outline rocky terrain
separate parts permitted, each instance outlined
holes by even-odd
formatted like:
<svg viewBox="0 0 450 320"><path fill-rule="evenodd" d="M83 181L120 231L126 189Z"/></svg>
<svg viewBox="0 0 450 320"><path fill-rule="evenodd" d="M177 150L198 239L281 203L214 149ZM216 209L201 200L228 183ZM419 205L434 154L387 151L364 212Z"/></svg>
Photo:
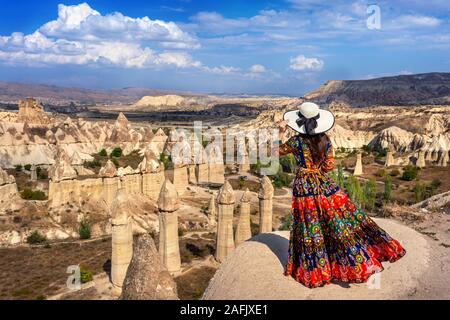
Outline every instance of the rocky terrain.
<svg viewBox="0 0 450 320"><path fill-rule="evenodd" d="M364 107L384 105L396 105L400 106L405 105L411 106L424 105L448 105L450 102L450 73L427 73L425 74L403 75L365 80L335 80L329 81L319 88L305 95L306 99L323 103L344 103L353 107Z"/></svg>

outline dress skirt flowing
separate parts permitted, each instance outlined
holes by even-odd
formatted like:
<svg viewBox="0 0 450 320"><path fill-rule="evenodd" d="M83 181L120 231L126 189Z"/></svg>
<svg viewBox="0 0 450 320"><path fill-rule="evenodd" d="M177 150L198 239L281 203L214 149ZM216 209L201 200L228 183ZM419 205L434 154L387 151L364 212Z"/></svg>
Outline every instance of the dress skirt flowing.
<svg viewBox="0 0 450 320"><path fill-rule="evenodd" d="M290 140L280 150L284 153L293 152L300 166L293 187L292 210L292 223L288 253L288 260L285 270L285 275L290 276L307 287L314 288L328 284L333 280L352 283L359 283L366 282L370 276L383 270L382 261L394 262L404 256L406 252L399 242L391 237L351 201L347 195L325 172L331 170L334 161L330 151L331 145L328 149L327 158L318 166L313 166L308 160L310 156L306 146L297 136Z"/></svg>

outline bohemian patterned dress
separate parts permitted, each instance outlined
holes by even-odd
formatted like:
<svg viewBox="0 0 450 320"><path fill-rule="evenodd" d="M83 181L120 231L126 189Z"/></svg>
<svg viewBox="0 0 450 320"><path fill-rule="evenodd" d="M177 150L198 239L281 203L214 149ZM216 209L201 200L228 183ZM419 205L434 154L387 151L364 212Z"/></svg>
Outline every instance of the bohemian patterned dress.
<svg viewBox="0 0 450 320"><path fill-rule="evenodd" d="M383 270L382 261L394 262L407 253L397 240L393 239L368 216L353 204L348 197L327 174L334 167L334 161L331 142L327 144L326 154L320 163L314 163L306 142L302 141L301 135L292 137L279 148L279 155L293 154L299 168L293 184L292 213L293 223L290 234L289 253L285 274L292 277L306 286L311 288L323 286L333 280L354 283L366 282L371 275Z"/></svg>

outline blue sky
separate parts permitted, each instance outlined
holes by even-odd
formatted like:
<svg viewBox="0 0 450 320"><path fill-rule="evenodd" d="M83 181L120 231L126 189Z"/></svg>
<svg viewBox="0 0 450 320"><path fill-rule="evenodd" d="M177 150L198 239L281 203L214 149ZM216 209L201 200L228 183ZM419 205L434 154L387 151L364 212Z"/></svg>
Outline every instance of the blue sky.
<svg viewBox="0 0 450 320"><path fill-rule="evenodd" d="M301 95L331 79L366 79L374 77L450 70L450 6L447 0L346 1L302 0L243 1L223 0L163 0L151 1L137 0L39 1L0 1L0 80L94 88L145 87L212 93L241 93ZM374 4L379 12L380 20L373 9L367 11Z"/></svg>

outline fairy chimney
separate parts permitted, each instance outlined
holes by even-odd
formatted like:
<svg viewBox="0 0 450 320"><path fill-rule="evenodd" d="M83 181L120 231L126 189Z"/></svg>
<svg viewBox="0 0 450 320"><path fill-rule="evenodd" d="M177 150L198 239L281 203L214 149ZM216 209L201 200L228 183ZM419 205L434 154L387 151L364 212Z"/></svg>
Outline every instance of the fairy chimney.
<svg viewBox="0 0 450 320"><path fill-rule="evenodd" d="M250 207L251 195L248 187L243 194L240 203L239 218L236 230L235 239L236 246L247 240L251 238L251 230L250 211Z"/></svg>
<svg viewBox="0 0 450 320"><path fill-rule="evenodd" d="M166 179L162 187L158 201L160 230L159 235L159 253L162 261L170 273L175 273L181 270L181 264L178 231L178 209L180 208L180 204L177 191L174 185L170 181Z"/></svg>
<svg viewBox="0 0 450 320"><path fill-rule="evenodd" d="M437 165L440 166L444 167L448 165L447 164L449 159L448 155L448 151L446 150L440 150L438 154L438 156Z"/></svg>
<svg viewBox="0 0 450 320"><path fill-rule="evenodd" d="M416 166L420 168L424 168L426 166L425 159L425 152L423 150L419 150L418 155L417 161L416 162Z"/></svg>
<svg viewBox="0 0 450 320"><path fill-rule="evenodd" d="M215 226L217 225L217 217L216 206L215 197L214 193L211 197L209 204L208 213L208 220L210 225L214 227Z"/></svg>
<svg viewBox="0 0 450 320"><path fill-rule="evenodd" d="M217 241L216 258L219 262L223 262L224 260L235 248L233 234L233 218L235 198L234 191L232 187L228 181L225 181L224 185L220 189L217 199L219 209L218 214Z"/></svg>
<svg viewBox="0 0 450 320"><path fill-rule="evenodd" d="M389 147L386 155L385 166L388 167L389 167L395 164L394 162L393 151L392 152L391 148L390 149Z"/></svg>
<svg viewBox="0 0 450 320"><path fill-rule="evenodd" d="M128 266L132 258L133 248L132 221L131 223L131 207L130 200L124 190L120 189L117 193L112 205L111 215L112 231L112 245L111 268L111 280L114 286L121 288L127 272Z"/></svg>
<svg viewBox="0 0 450 320"><path fill-rule="evenodd" d="M354 173L352 173L356 176L360 176L359 175L363 174L362 165L362 156L361 152L358 152L357 154L355 167L354 169Z"/></svg>
<svg viewBox="0 0 450 320"><path fill-rule="evenodd" d="M258 194L259 202L260 226L259 233L265 233L272 232L272 221L273 205L272 201L274 193L274 189L272 184L270 180L266 175L261 180L261 187Z"/></svg>

